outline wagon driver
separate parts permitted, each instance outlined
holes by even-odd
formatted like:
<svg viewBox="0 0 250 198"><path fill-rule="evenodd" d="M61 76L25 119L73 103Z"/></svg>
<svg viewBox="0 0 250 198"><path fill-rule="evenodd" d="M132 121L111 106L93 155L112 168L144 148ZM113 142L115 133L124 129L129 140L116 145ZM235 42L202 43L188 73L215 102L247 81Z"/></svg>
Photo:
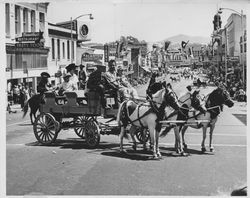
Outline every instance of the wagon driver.
<svg viewBox="0 0 250 198"><path fill-rule="evenodd" d="M43 72L40 74L41 78L41 79L37 87L37 92L41 94L39 95L43 95L44 93L44 92L48 91L52 91L53 89L49 81L50 76L49 73L45 72Z"/></svg>

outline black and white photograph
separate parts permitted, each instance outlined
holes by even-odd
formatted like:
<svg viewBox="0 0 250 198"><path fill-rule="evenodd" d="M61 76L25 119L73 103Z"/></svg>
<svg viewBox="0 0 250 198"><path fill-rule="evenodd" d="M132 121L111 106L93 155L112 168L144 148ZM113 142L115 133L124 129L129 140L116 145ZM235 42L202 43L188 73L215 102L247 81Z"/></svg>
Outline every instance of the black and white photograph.
<svg viewBox="0 0 250 198"><path fill-rule="evenodd" d="M1 155L2 169L1 196L11 196L39 198L55 197L96 196L174 196L181 197L208 196L212 197L231 196L247 196L248 161L247 114L248 87L247 32L250 1L246 0L112 0L16 1L0 1L1 29L1 77L0 82L2 101Z"/></svg>

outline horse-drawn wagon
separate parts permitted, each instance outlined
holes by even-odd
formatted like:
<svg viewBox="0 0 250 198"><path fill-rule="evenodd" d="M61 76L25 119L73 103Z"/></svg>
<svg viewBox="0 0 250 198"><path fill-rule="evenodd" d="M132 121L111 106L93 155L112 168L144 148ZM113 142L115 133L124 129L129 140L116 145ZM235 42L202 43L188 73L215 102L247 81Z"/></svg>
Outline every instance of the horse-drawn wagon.
<svg viewBox="0 0 250 198"><path fill-rule="evenodd" d="M87 144L90 148L94 148L98 146L100 141L100 135L108 134L112 134L119 135L120 131L120 127L116 121L116 117L118 109L112 104L113 98L107 94L107 100L110 101L110 109L102 109L100 102L100 95L96 92L92 91L87 93L87 97L85 96L84 91L78 91L76 92L65 92L63 96L58 96L53 92L45 92L44 102L40 106L40 113L37 117L33 125L33 128L36 139L42 144L47 145L52 144L56 139L58 135L61 130L66 130L70 128L73 128L76 134L80 137L85 139ZM141 137L142 137L140 129L137 129L136 136L139 141L142 141Z"/></svg>

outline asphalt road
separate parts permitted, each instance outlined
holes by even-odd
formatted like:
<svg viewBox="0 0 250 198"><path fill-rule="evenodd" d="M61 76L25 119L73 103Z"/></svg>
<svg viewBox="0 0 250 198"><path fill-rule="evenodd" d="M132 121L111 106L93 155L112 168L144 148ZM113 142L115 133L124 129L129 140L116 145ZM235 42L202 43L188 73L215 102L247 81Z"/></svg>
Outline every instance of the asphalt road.
<svg viewBox="0 0 250 198"><path fill-rule="evenodd" d="M230 109L225 107L218 120L214 133L214 141L215 153L206 152L204 155L200 151L200 146L202 137L201 130L197 130L189 128L186 134L186 141L189 147L187 151L189 154L186 158L176 154L173 148L174 142L174 136L172 131L165 137L160 139L160 147L163 157L161 160L152 160L150 152L143 152L141 146L137 151L133 151L131 147L131 140L125 140L125 147L128 152L127 156L119 153L119 137L115 135L111 135L101 136L100 145L98 149L88 149L84 141L78 138L72 129L62 131L58 136L56 143L50 146L43 146L37 143L33 133L32 125L29 124L28 115L24 120L20 110L15 114L6 114L7 123L6 150L6 189L7 195L111 195L163 195L188 196L229 195L232 190L240 186L246 185L247 177L247 149L246 126L244 120L246 117L246 107L244 103L235 103L234 107ZM173 87L177 94L185 90L186 85L191 84L191 80L182 80L181 82L173 83ZM207 94L215 87L209 87L205 89L201 89L201 94ZM138 88L139 95L145 94L145 86ZM208 147L208 138L206 144Z"/></svg>

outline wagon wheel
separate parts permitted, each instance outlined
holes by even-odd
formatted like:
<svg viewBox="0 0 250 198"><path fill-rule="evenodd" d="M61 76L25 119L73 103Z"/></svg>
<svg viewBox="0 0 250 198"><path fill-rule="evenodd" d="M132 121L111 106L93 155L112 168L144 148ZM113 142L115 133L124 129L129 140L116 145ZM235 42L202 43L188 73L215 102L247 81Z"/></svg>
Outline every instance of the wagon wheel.
<svg viewBox="0 0 250 198"><path fill-rule="evenodd" d="M136 136L140 143L143 143L143 135L142 137L143 133L142 135L143 131L141 128L138 128L135 133ZM147 142L149 139L149 134L150 136L149 131L147 128L145 136L145 141Z"/></svg>
<svg viewBox="0 0 250 198"><path fill-rule="evenodd" d="M44 145L48 145L52 143L56 140L58 134L59 126L60 125L51 114L47 113L41 113L36 119L34 123L33 128L34 134L37 140Z"/></svg>
<svg viewBox="0 0 250 198"><path fill-rule="evenodd" d="M100 139L100 130L98 125L93 119L89 119L85 127L85 138L87 145L91 148L95 148L99 145Z"/></svg>
<svg viewBox="0 0 250 198"><path fill-rule="evenodd" d="M86 126L86 125L90 118L86 116L80 116L74 119L74 123L77 125L81 124L81 127L78 127L74 128L75 133L81 138L85 138Z"/></svg>

